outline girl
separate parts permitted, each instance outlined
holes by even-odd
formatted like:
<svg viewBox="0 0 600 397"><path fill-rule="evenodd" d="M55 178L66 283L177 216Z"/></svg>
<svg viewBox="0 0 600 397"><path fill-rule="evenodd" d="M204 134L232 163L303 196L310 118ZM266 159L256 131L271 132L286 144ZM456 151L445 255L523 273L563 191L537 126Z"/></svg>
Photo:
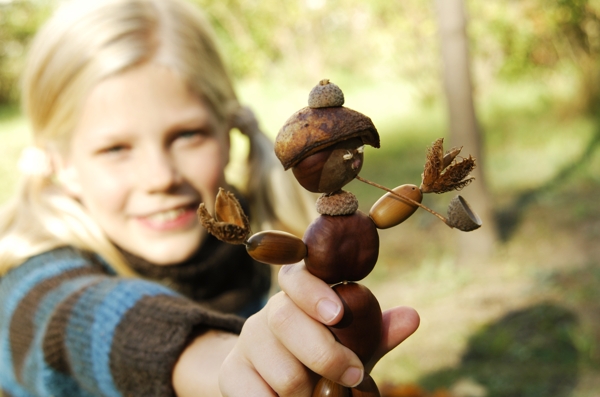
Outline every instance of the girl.
<svg viewBox="0 0 600 397"><path fill-rule="evenodd" d="M221 243L207 234L196 219L195 210L202 201L211 209L219 186L227 186L224 170L229 161L229 132L234 126L248 135L251 143L248 186L237 194L245 196L255 230L274 228L301 235L311 218L313 201L273 160L271 142L261 134L250 112L239 105L205 19L183 0L85 0L65 6L41 29L32 46L24 76L23 103L34 133L34 144L21 164L24 176L14 200L7 204L0 215L0 383L4 396L210 396L222 394L234 396L310 396L316 373L352 387L360 382L366 369L352 352L337 343L324 325L334 324L343 316L340 300L326 284L310 275L301 263L284 267L279 276L280 292L264 303L270 285L269 266L253 262L242 247ZM418 317L410 308L396 308L384 313L385 335L378 359L417 329Z"/></svg>

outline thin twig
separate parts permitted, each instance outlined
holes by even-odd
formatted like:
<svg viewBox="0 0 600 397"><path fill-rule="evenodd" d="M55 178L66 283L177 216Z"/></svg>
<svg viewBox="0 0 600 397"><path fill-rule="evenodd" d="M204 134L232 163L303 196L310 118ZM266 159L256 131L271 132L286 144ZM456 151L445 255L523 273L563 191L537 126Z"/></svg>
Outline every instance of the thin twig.
<svg viewBox="0 0 600 397"><path fill-rule="evenodd" d="M361 177L357 175L358 176L354 177L360 181L378 188L386 191L394 195L404 201L417 206L429 212L444 222L448 226L451 228L454 228L444 216L433 210L429 208L421 203L410 198L400 194L384 186L368 180Z"/></svg>

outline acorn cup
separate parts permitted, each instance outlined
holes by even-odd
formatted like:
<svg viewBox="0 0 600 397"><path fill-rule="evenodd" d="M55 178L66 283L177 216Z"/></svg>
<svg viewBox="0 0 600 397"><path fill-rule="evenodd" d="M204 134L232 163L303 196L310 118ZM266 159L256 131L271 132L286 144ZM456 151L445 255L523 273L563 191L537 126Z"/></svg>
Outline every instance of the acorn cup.
<svg viewBox="0 0 600 397"><path fill-rule="evenodd" d="M458 195L451 200L449 204L447 213L448 215L448 223L453 227L466 232L478 229L482 224L480 217L473 211L467 202L462 196Z"/></svg>

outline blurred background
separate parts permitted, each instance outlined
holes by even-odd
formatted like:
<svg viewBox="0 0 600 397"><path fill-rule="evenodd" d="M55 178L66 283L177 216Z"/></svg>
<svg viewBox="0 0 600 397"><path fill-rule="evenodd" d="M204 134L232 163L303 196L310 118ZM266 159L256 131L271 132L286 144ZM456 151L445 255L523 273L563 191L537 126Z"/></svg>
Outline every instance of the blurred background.
<svg viewBox="0 0 600 397"><path fill-rule="evenodd" d="M243 102L254 108L265 131L273 138L290 114L306 105L309 90L324 77L343 88L347 106L371 117L381 135L381 149L366 148L362 177L392 188L405 183L420 184L427 146L440 137L445 138L446 148L465 145L462 155L475 154L478 161L477 180L460 192L484 219L483 228L467 234L451 229L426 211L419 211L403 224L380 232L381 250L377 267L363 282L375 293L383 308L408 304L421 313L421 326L417 333L379 362L372 373L385 396L491 397L510 396L600 396L600 1L594 0L436 0L287 0L191 0L203 7L212 21ZM45 0L0 0L0 204L11 195L18 177L16 163L21 149L29 142L28 127L19 110L18 77L30 38L59 1ZM356 194L365 213L384 192L355 180L347 188ZM455 193L424 196L424 203L442 214ZM234 158L243 158L246 144L239 135L234 141Z"/></svg>

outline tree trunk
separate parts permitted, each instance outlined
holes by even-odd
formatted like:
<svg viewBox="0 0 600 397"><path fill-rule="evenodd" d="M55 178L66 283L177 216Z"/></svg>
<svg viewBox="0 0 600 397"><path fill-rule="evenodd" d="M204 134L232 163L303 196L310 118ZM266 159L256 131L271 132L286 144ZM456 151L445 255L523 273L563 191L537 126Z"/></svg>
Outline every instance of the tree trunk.
<svg viewBox="0 0 600 397"><path fill-rule="evenodd" d="M463 0L435 0L438 21L443 67L443 78L449 113L450 140L445 142L445 147L463 146L461 154L466 156L470 154L477 159L477 166L472 175L477 179L460 193L469 203L473 209L482 218L483 226L479 229L469 233L459 233L458 238L458 263L478 261L485 261L491 254L497 239L497 235L493 213L484 175L484 158L481 132L477 120L474 107L472 93L472 87L466 28L467 23Z"/></svg>

